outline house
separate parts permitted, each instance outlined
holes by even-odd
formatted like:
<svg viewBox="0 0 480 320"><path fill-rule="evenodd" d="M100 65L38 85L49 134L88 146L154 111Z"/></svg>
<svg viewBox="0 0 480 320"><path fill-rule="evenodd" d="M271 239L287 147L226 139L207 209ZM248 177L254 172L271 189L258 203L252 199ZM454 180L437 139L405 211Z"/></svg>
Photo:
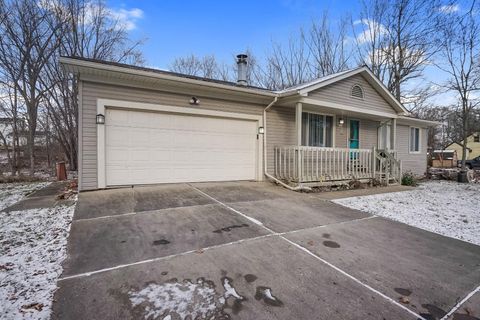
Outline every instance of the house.
<svg viewBox="0 0 480 320"><path fill-rule="evenodd" d="M79 82L79 189L84 190L129 185L165 183L271 179L290 186L317 185L345 182L354 179L380 178L387 182L399 181L402 170L424 175L427 165L427 129L437 123L411 117L406 109L389 92L367 67L362 67L330 75L308 83L278 91L273 91L248 85L246 80L247 56L238 55L238 83L213 80L141 67L82 58L62 57L60 62L66 71L78 75Z"/></svg>
<svg viewBox="0 0 480 320"><path fill-rule="evenodd" d="M434 150L432 153L432 167L437 168L452 168L457 167L457 151L455 150Z"/></svg>
<svg viewBox="0 0 480 320"><path fill-rule="evenodd" d="M467 152L466 159L469 160L473 159L479 156L480 156L480 132L475 132L468 136L466 146L467 144ZM462 140L460 143L455 142L447 146L445 149L454 150L456 150L459 160L463 160L462 146L463 142Z"/></svg>
<svg viewBox="0 0 480 320"><path fill-rule="evenodd" d="M9 117L0 117L0 147L5 148L5 144L9 148L11 148L13 144L14 134L14 122L13 118ZM17 118L16 122L18 139L18 145L21 147L25 147L27 144L28 135L27 124L26 120L22 118ZM37 130L35 134L35 142L37 146L42 146L46 144L46 132L44 131Z"/></svg>

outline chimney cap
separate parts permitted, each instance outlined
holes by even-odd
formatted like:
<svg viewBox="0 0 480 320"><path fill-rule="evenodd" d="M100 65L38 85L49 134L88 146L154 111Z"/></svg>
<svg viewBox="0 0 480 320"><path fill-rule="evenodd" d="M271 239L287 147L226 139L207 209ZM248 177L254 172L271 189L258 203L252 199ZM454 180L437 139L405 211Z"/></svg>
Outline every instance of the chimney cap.
<svg viewBox="0 0 480 320"><path fill-rule="evenodd" d="M236 56L238 60L238 62L242 62L246 61L246 60L248 57L248 55L244 54L239 54Z"/></svg>

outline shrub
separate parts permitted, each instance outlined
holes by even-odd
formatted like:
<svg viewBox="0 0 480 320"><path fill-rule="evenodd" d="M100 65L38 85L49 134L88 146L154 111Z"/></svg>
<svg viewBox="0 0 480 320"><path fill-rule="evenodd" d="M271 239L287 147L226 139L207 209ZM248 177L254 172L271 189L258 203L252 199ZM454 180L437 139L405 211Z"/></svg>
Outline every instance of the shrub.
<svg viewBox="0 0 480 320"><path fill-rule="evenodd" d="M413 173L409 171L408 171L403 174L401 184L407 186L415 186L419 183L417 183L417 179Z"/></svg>

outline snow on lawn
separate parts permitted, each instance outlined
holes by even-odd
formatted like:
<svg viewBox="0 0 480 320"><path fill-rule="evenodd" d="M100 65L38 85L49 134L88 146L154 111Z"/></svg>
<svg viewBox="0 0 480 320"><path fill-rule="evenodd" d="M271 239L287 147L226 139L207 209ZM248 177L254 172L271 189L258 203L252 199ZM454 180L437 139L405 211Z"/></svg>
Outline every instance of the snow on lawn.
<svg viewBox="0 0 480 320"><path fill-rule="evenodd" d="M412 191L408 191L339 199L333 202L349 207L402 222L420 228L440 234L480 245L480 184L460 184L455 182L441 181L431 181L422 184Z"/></svg>
<svg viewBox="0 0 480 320"><path fill-rule="evenodd" d="M43 182L39 183L38 182L34 183L10 183L0 184L0 211L12 205L21 200L34 191L43 188L49 184L48 182Z"/></svg>
<svg viewBox="0 0 480 320"><path fill-rule="evenodd" d="M63 205L52 208L36 209L21 211L15 211L8 213L0 212L0 246L1 250L0 261L0 319L49 319L53 295L56 289L56 282L62 271L61 264L66 256L66 245L74 210L74 205L67 206Z"/></svg>

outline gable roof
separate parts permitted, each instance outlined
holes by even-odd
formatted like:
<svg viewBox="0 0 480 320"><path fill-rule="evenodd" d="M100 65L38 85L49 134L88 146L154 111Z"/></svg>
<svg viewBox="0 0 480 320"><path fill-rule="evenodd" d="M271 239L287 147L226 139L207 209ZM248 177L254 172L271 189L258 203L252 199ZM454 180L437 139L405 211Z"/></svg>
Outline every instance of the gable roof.
<svg viewBox="0 0 480 320"><path fill-rule="evenodd" d="M304 96L310 92L360 73L374 88L393 108L397 113L406 115L410 114L403 106L389 91L377 77L365 66L347 70L322 77L309 82L289 87L282 90L271 90L259 87L239 85L235 82L225 81L161 70L95 59L75 57L64 57L60 57L60 62L65 69L70 72L78 72L85 69L92 68L106 72L117 72L125 74L134 74L138 75L182 82L187 82L200 85L214 87L259 95L275 97L285 97L297 95Z"/></svg>
<svg viewBox="0 0 480 320"><path fill-rule="evenodd" d="M406 115L410 114L406 108L395 98L385 86L371 71L367 66L363 66L353 69L351 69L333 74L299 85L287 88L285 90L277 91L280 96L288 96L293 94L306 95L310 92L358 74L362 75L373 88L399 113Z"/></svg>
<svg viewBox="0 0 480 320"><path fill-rule="evenodd" d="M460 146L463 146L463 140L459 141L455 141L451 142L448 146L452 146L456 144ZM467 136L467 139L471 137L477 136L480 135L480 132L475 132L471 133L471 134ZM467 144L468 146L468 142L467 140ZM469 148L471 152L471 150L469 147L468 150Z"/></svg>

